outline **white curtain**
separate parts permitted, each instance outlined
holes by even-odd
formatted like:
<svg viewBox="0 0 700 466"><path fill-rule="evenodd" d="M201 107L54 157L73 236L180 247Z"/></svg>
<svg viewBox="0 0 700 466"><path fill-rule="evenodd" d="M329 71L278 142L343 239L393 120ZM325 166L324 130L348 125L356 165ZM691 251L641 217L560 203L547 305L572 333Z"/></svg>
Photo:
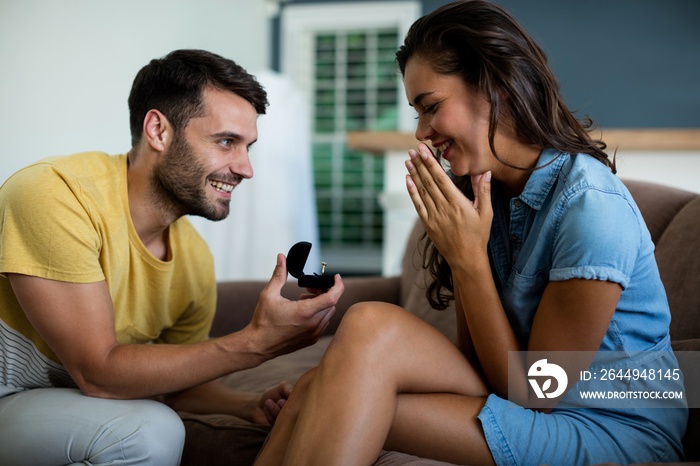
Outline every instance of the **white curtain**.
<svg viewBox="0 0 700 466"><path fill-rule="evenodd" d="M251 160L255 176L250 180L245 180L233 191L229 218L219 222L212 222L199 217L190 217L191 222L207 242L214 256L217 280L252 279L269 279L274 268L277 253L287 254L290 247L298 241L309 241L313 245L304 272L308 274L320 271L321 252L319 242L311 156L310 116L306 96L287 78L269 70L255 75L267 91L270 104L265 115L258 118L258 140L251 150Z"/></svg>

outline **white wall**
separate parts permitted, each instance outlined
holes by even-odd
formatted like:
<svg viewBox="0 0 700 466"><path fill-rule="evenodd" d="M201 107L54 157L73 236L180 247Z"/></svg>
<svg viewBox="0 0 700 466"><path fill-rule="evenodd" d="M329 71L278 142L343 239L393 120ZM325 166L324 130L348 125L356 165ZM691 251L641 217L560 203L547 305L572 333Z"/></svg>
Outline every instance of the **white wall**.
<svg viewBox="0 0 700 466"><path fill-rule="evenodd" d="M44 157L88 150L122 153L130 148L127 99L134 76L150 59L162 56L176 48L202 48L231 58L253 73L267 67L269 62L269 22L265 16L269 2L261 0L63 0L0 0L0 183L22 166Z"/></svg>
<svg viewBox="0 0 700 466"><path fill-rule="evenodd" d="M700 193L700 150L689 151L625 151L619 150L616 157L617 173L620 178L627 179L634 179L654 182L675 187L689 191Z"/></svg>

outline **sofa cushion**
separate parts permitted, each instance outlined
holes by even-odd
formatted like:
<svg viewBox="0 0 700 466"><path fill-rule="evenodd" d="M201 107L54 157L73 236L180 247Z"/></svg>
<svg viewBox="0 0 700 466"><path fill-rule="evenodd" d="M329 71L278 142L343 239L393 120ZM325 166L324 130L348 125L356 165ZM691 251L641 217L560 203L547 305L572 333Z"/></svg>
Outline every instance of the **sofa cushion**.
<svg viewBox="0 0 700 466"><path fill-rule="evenodd" d="M659 269L667 294L672 316L670 331L672 340L679 340L693 338L700 338L700 294L698 290L697 279L700 275L700 261L698 257L700 250L700 197L697 197L682 208L670 223L656 244L656 257Z"/></svg>
<svg viewBox="0 0 700 466"><path fill-rule="evenodd" d="M629 180L624 180L624 183L632 195L644 218L651 235L653 242L656 244L669 224L681 209L692 200L697 197L697 194L671 187L643 181Z"/></svg>
<svg viewBox="0 0 700 466"><path fill-rule="evenodd" d="M406 301L402 306L407 310L435 327L452 341L456 341L457 334L454 301L449 305L447 309L439 311L432 308L429 304L425 294L426 287L424 283L422 284L417 284L411 288L407 294ZM419 280L426 275L417 273L416 278Z"/></svg>
<svg viewBox="0 0 700 466"><path fill-rule="evenodd" d="M260 366L230 374L220 379L227 385L240 391L255 392L261 392L275 385L285 381L294 384L300 376L309 370L317 366L332 338L331 336L323 336L315 344L290 354L280 356L274 359L264 362Z"/></svg>
<svg viewBox="0 0 700 466"><path fill-rule="evenodd" d="M254 424L234 416L217 414L209 415L190 414L180 412L186 430L185 445L180 466L200 466L205 464L209 466L247 466L252 464L264 443L269 431L268 427Z"/></svg>
<svg viewBox="0 0 700 466"><path fill-rule="evenodd" d="M688 461L700 461L700 408L695 407L700 405L700 393L697 392L697 387L700 387L700 367L697 366L697 352L700 351L700 338L685 340L678 340L672 341L672 347L677 356L683 373L686 390L687 399L689 406L696 406L689 409L689 418L686 433L683 439L684 450Z"/></svg>
<svg viewBox="0 0 700 466"><path fill-rule="evenodd" d="M424 269L422 268L423 260L422 248L424 229L419 219L415 223L407 240L402 263L402 270L400 278L400 296L399 305L405 306L409 299L409 295L413 290L416 286L424 291L424 279L421 278L424 273Z"/></svg>
<svg viewBox="0 0 700 466"><path fill-rule="evenodd" d="M454 302L446 310L438 311L431 307L425 294L428 284L429 275L423 267L423 253L424 241L422 241L424 229L420 220L416 222L408 239L402 264L402 273L400 285L400 305L407 310L435 327L453 341L456 341L456 328Z"/></svg>
<svg viewBox="0 0 700 466"><path fill-rule="evenodd" d="M382 451L379 457L373 466L455 466L451 464L439 461L422 458L407 454L391 451Z"/></svg>
<svg viewBox="0 0 700 466"><path fill-rule="evenodd" d="M682 442L687 461L696 461L700 462L700 408L690 408L688 422L686 432Z"/></svg>

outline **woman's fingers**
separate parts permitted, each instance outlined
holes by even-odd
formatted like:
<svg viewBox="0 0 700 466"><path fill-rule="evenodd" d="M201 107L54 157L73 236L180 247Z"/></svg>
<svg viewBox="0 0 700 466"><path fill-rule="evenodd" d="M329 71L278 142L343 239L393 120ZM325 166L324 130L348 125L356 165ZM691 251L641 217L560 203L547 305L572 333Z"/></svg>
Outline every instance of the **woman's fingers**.
<svg viewBox="0 0 700 466"><path fill-rule="evenodd" d="M491 199L491 171L486 172L486 173L472 177L472 184L475 197L474 206L478 213L480 218L488 220L490 225L493 214Z"/></svg>
<svg viewBox="0 0 700 466"><path fill-rule="evenodd" d="M409 173L406 177L407 188L412 201L416 210L420 217L424 220L429 212L435 210L435 203L425 186L423 179L418 172L416 164L420 158L413 150L409 151L411 159L405 162Z"/></svg>
<svg viewBox="0 0 700 466"><path fill-rule="evenodd" d="M417 200L414 196L417 194L422 202L415 206L419 212L423 206L430 211L448 202L445 195L449 193L449 188L454 186L452 182L430 150L424 143L419 143L417 150L409 150L410 160L406 164L412 184L408 186L410 194L413 186L415 190L412 196L415 205Z"/></svg>
<svg viewBox="0 0 700 466"><path fill-rule="evenodd" d="M428 213L422 198L418 192L418 189L410 174L406 174L406 183L408 192L415 209L419 217L425 225L427 218Z"/></svg>
<svg viewBox="0 0 700 466"><path fill-rule="evenodd" d="M421 178L424 181L425 187L436 200L441 199L445 197L445 187L453 184L442 166L425 143L419 143L415 152L414 163Z"/></svg>

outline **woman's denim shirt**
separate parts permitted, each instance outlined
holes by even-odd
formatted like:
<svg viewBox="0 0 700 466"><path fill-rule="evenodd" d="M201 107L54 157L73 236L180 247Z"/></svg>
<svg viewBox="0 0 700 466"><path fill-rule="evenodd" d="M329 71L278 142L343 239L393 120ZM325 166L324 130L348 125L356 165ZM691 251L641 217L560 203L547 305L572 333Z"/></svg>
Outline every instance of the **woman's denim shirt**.
<svg viewBox="0 0 700 466"><path fill-rule="evenodd" d="M654 256L654 246L640 211L623 183L602 163L591 156L583 154L573 155L547 149L542 152L537 165L542 168L533 171L523 191L518 197L508 200L505 193L496 182L493 186L494 217L489 245L489 250L494 275L505 311L523 348L527 348L533 319L547 283L575 278L611 281L620 284L623 290L614 316L601 345L600 350L621 351L666 350L669 346L668 330L670 319L669 307Z"/></svg>

